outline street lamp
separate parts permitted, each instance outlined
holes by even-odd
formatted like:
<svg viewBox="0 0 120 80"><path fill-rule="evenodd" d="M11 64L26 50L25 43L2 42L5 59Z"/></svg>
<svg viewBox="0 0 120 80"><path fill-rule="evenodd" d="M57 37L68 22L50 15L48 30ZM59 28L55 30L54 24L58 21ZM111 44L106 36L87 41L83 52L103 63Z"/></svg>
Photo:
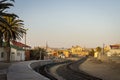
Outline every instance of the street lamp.
<svg viewBox="0 0 120 80"><path fill-rule="evenodd" d="M104 48L105 44L103 42L103 56L104 54Z"/></svg>

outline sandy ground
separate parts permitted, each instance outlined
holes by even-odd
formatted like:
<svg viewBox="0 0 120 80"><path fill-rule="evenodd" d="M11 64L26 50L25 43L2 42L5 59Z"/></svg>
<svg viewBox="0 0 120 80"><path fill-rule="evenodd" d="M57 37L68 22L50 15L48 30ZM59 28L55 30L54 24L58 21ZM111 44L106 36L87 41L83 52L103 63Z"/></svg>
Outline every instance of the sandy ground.
<svg viewBox="0 0 120 80"><path fill-rule="evenodd" d="M59 80L66 80L64 79L60 76L58 75L56 71L58 67L63 66L61 65L65 65L63 64L55 66L54 66L50 68L50 72L53 76Z"/></svg>
<svg viewBox="0 0 120 80"><path fill-rule="evenodd" d="M96 59L91 57L92 58L88 58L87 61L86 61L78 67L80 68L80 69L89 74L95 76L104 80L120 80L120 64L112 63L113 62L110 63L102 62Z"/></svg>
<svg viewBox="0 0 120 80"><path fill-rule="evenodd" d="M0 62L0 80L7 80L7 71L8 67L12 64L11 63Z"/></svg>

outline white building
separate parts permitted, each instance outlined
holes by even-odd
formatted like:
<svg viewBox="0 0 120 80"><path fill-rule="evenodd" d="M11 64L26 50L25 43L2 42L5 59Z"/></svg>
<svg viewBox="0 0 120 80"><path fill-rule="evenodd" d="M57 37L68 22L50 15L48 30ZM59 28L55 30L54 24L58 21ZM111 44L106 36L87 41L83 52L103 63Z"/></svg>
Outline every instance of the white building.
<svg viewBox="0 0 120 80"><path fill-rule="evenodd" d="M11 61L24 61L25 59L25 50L17 47L12 47L11 49L11 53L10 57Z"/></svg>
<svg viewBox="0 0 120 80"><path fill-rule="evenodd" d="M120 44L116 44L114 45L110 45L110 49L108 53L107 51L107 56L112 56L113 55L120 56Z"/></svg>
<svg viewBox="0 0 120 80"><path fill-rule="evenodd" d="M11 42L11 47L10 60L13 61L24 61L25 59L26 54L25 56L25 51L24 47L31 47L29 46L28 46L22 43L14 41ZM0 48L0 61L6 61L7 57L7 55L6 51L4 47Z"/></svg>

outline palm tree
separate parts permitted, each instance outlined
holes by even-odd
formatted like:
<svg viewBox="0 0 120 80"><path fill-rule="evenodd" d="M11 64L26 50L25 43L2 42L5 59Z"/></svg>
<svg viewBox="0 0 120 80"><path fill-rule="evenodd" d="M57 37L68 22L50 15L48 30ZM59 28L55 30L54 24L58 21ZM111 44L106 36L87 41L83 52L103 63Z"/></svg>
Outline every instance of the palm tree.
<svg viewBox="0 0 120 80"><path fill-rule="evenodd" d="M5 41L6 45L5 43L7 54L7 60L9 63L10 59L10 51L11 53L10 42L12 40L18 40L19 39L20 40L26 32L23 26L24 25L22 20L21 20L16 17L5 16L4 18L8 24L9 25L5 24L4 25L5 27L2 32L3 32L3 37Z"/></svg>
<svg viewBox="0 0 120 80"><path fill-rule="evenodd" d="M7 60L9 63L10 59L10 40L13 39L17 39L15 38L20 39L21 36L22 38L22 34L24 33L24 30L21 28L16 26L18 26L22 25L22 24L18 22L23 22L20 20L16 20L15 22L15 18L18 17L17 15L9 13L6 13L6 9L8 9L12 6L14 6L12 3L8 2L8 0L1 0L0 3L0 47L2 47L3 41L3 36L7 44L6 45L8 49L6 49L8 54L7 55ZM14 21L13 22L15 23L13 23L9 22L12 20L14 19ZM4 17L9 17L9 21L8 20L8 19ZM9 30L14 30L14 32L13 32ZM14 1L14 0L10 0L11 1L15 2ZM9 32L6 32L7 31Z"/></svg>
<svg viewBox="0 0 120 80"><path fill-rule="evenodd" d="M2 47L3 39L4 39L6 43L5 47L6 45L7 59L8 63L10 60L10 51L11 53L10 48L11 50L10 45L10 41L12 40L21 39L26 32L24 28L23 27L23 21L18 19L17 20L18 16L16 14L6 13L6 9L8 9L12 6L14 6L12 3L8 2L8 0L1 0L0 3L0 47ZM10 0L11 1L15 2L14 1L14 0Z"/></svg>
<svg viewBox="0 0 120 80"><path fill-rule="evenodd" d="M3 41L3 31L5 27L4 24L8 25L6 24L8 24L4 19L0 17L0 47L2 47Z"/></svg>
<svg viewBox="0 0 120 80"><path fill-rule="evenodd" d="M95 51L93 50L95 49L91 49L89 52L90 57L91 56L94 56Z"/></svg>
<svg viewBox="0 0 120 80"><path fill-rule="evenodd" d="M47 53L46 49L38 47L36 47L33 51L32 49L32 53L29 55L31 55L31 59L35 60L33 59L38 60L40 60L38 59L44 60L44 57Z"/></svg>
<svg viewBox="0 0 120 80"><path fill-rule="evenodd" d="M0 3L0 47L2 47L3 39L3 29L5 28L4 24L5 24L9 27L8 23L4 20L3 16L16 16L17 18L17 15L8 13L6 13L6 9L10 8L10 7L14 5L11 3L5 2L8 0L1 0ZM12 0L10 1L15 1L13 0Z"/></svg>
<svg viewBox="0 0 120 80"><path fill-rule="evenodd" d="M101 52L102 48L100 47L96 47L96 50L97 52Z"/></svg>

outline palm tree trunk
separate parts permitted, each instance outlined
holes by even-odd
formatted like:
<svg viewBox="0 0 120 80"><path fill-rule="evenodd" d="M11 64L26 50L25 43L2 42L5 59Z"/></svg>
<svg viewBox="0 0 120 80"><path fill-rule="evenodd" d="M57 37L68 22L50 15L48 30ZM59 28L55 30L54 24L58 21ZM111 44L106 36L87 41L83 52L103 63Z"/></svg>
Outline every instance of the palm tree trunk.
<svg viewBox="0 0 120 80"><path fill-rule="evenodd" d="M3 37L2 32L0 32L0 47L2 47L3 41L2 35Z"/></svg>
<svg viewBox="0 0 120 80"><path fill-rule="evenodd" d="M41 60L44 60L44 51L41 55Z"/></svg>
<svg viewBox="0 0 120 80"><path fill-rule="evenodd" d="M7 62L10 62L10 57L11 49L10 45L10 41L9 38L6 42L6 48L7 58Z"/></svg>
<svg viewBox="0 0 120 80"><path fill-rule="evenodd" d="M7 62L10 62L10 56L11 48L10 47L6 47L7 58Z"/></svg>

